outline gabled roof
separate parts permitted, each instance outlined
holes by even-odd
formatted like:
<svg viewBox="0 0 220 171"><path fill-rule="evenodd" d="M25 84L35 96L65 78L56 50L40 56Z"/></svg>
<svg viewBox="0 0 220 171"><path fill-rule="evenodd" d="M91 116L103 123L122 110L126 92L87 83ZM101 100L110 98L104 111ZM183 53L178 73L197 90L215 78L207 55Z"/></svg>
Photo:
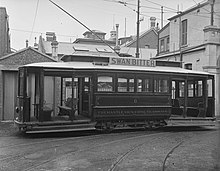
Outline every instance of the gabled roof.
<svg viewBox="0 0 220 171"><path fill-rule="evenodd" d="M170 23L171 22L168 23L162 28L157 32L160 33L168 27L169 27Z"/></svg>
<svg viewBox="0 0 220 171"><path fill-rule="evenodd" d="M58 45L57 51L60 56L65 55L78 54L85 55L85 52L88 55L92 55L92 57L94 53L99 53L99 57L101 55L105 55L106 53L110 54L115 52L109 47L105 45L89 44L72 43L64 42L59 42ZM52 51L51 42L47 41L43 41L43 46L46 54L52 54Z"/></svg>
<svg viewBox="0 0 220 171"><path fill-rule="evenodd" d="M73 43L89 44L93 44L91 43L98 44L105 44L103 41L103 40L98 39L84 38L77 38ZM115 40L104 40L104 41L110 45L115 45L115 43L116 45Z"/></svg>
<svg viewBox="0 0 220 171"><path fill-rule="evenodd" d="M32 50L40 55L44 56L44 57L49 59L53 61L57 61L56 60L45 54L40 52L37 50L31 47L27 47L27 48L22 49L13 53L8 54L0 58L0 61L5 59L19 54L26 51L26 50L30 50L28 49Z"/></svg>
<svg viewBox="0 0 220 171"><path fill-rule="evenodd" d="M209 0L206 0L201 3L198 3L198 4L182 12L179 13L181 14L178 14L168 19L169 20L171 21L172 20L186 14L199 8L201 8L206 5L209 4Z"/></svg>
<svg viewBox="0 0 220 171"><path fill-rule="evenodd" d="M106 33L98 30L92 30L92 32L90 31L86 31L82 34L85 35L88 33L92 33L93 32L97 34L101 34L106 35Z"/></svg>
<svg viewBox="0 0 220 171"><path fill-rule="evenodd" d="M150 28L150 29L145 31L140 34L139 39L140 39L146 35L153 31L156 35L158 34L155 28ZM137 38L137 36L134 36L133 40L132 40L128 43L126 43L126 45L127 47L136 42Z"/></svg>
<svg viewBox="0 0 220 171"><path fill-rule="evenodd" d="M56 60L47 55L42 53L35 49L31 47L28 47L14 53L9 54L0 58L0 64L5 67L3 67L3 70L17 70L17 69L19 66L31 63L42 62L57 62Z"/></svg>
<svg viewBox="0 0 220 171"><path fill-rule="evenodd" d="M64 55L86 56L89 57L89 56L93 57L97 56L98 57L107 57L118 56L110 47L104 44L84 44L78 43L62 42L58 42L58 49L57 47L58 56L62 57ZM144 57L142 58L148 58L152 57L156 55L156 49L152 49L142 48L140 51L140 55ZM51 42L49 41L42 40L42 42L40 46L42 46L42 48L46 54L51 55L52 53L52 51ZM125 53L135 56L135 48L131 47L125 47L121 46L120 49L120 53ZM115 47L113 46L112 46L113 48Z"/></svg>

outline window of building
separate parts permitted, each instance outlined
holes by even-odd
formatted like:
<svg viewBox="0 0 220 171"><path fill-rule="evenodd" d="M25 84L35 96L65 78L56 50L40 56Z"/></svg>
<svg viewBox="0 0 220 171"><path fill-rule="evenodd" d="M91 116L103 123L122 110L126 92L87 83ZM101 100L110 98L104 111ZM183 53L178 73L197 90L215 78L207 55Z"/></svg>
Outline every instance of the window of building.
<svg viewBox="0 0 220 171"><path fill-rule="evenodd" d="M187 20L183 20L181 25L182 35L181 33L182 36L181 45L186 45L187 43Z"/></svg>
<svg viewBox="0 0 220 171"><path fill-rule="evenodd" d="M97 91L100 92L112 92L113 90L113 78L110 76L106 76L102 75L104 76L98 76L97 85Z"/></svg>
<svg viewBox="0 0 220 171"><path fill-rule="evenodd" d="M169 51L169 44L170 40L168 36L167 38L166 49L166 51Z"/></svg>
<svg viewBox="0 0 220 171"><path fill-rule="evenodd" d="M165 51L165 42L163 38L161 41L160 39L160 50L161 52Z"/></svg>
<svg viewBox="0 0 220 171"><path fill-rule="evenodd" d="M192 63L188 63L186 64L185 65L185 69L192 70Z"/></svg>

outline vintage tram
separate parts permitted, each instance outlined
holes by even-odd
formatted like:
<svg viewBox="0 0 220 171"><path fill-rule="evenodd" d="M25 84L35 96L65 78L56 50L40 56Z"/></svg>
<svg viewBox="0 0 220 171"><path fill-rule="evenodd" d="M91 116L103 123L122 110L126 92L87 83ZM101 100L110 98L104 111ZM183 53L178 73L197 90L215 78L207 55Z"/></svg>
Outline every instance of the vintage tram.
<svg viewBox="0 0 220 171"><path fill-rule="evenodd" d="M126 58L112 57L106 62L82 62L78 61L64 62L54 62L34 63L23 66L19 68L19 75L18 98L16 110L15 123L23 132L52 132L95 129L104 130L109 130L114 128L129 127L142 127L165 126L169 121L188 120L197 122L202 121L212 121L215 119L214 112L215 105L214 94L214 76L210 73L188 70L179 67L157 66L156 61L133 58Z"/></svg>

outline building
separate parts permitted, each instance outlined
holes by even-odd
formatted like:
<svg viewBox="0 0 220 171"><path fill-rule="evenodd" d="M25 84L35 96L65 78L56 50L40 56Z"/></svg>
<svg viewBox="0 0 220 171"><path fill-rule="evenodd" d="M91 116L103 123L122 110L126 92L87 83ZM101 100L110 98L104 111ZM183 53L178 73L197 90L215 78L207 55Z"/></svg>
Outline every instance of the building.
<svg viewBox="0 0 220 171"><path fill-rule="evenodd" d="M220 115L220 105L219 107L220 99L220 35L220 0L207 0L192 7L184 11L177 14L169 19L170 22L160 30L158 34L159 40L159 47L157 56L153 59L171 61L178 61L182 62L182 67L189 69L197 70L202 71L207 71L216 75L216 95L216 115Z"/></svg>
<svg viewBox="0 0 220 171"><path fill-rule="evenodd" d="M116 40L114 39L106 40L105 36L106 34L106 33L96 30L92 30L92 32L88 31L87 31L83 33L84 37L85 38L78 38L72 43L87 44L93 44L98 45L102 44L100 45L106 44L101 40L103 40L108 44L112 46L115 46L116 42ZM113 36L115 36L115 34L110 34Z"/></svg>
<svg viewBox="0 0 220 171"><path fill-rule="evenodd" d="M0 7L0 58L5 55L11 52L10 41L9 31L9 27L8 18L9 18L6 11L6 8L2 7Z"/></svg>
<svg viewBox="0 0 220 171"><path fill-rule="evenodd" d="M41 36L39 38L38 49L39 51L52 57L58 61L65 55L74 55L80 58L88 56L95 57L115 57L119 55L114 51L114 50L117 45L120 54L124 56L135 56L135 51L136 47L124 46L120 46L116 44L117 40L117 28L115 31L113 27L113 30L111 32L111 37L107 40L106 41L105 34L107 34L100 31L95 31L97 35L101 37L104 40L101 40L92 34L91 32L87 31L83 34L85 38L80 38L76 39L73 43L67 42L58 42L55 33L47 32L46 35L46 39ZM156 48L152 49L150 48L141 48L140 55L141 58L149 59L155 56L157 52Z"/></svg>
<svg viewBox="0 0 220 171"><path fill-rule="evenodd" d="M18 76L18 67L27 64L37 62L55 62L57 61L52 58L42 53L41 53L33 48L29 47L28 47L24 49L16 52L17 53L12 53L7 55L0 58L0 120L12 120L14 119L15 109L17 101L18 81L17 74Z"/></svg>
<svg viewBox="0 0 220 171"><path fill-rule="evenodd" d="M139 37L139 48L140 48L144 49L142 48L157 49L158 47L158 31L159 29L157 25L156 27L156 19L155 17L151 17L150 20L151 25L150 29L147 30L141 33ZM119 43L121 46L130 47L136 48L137 38L136 36L131 36L129 37L119 38Z"/></svg>

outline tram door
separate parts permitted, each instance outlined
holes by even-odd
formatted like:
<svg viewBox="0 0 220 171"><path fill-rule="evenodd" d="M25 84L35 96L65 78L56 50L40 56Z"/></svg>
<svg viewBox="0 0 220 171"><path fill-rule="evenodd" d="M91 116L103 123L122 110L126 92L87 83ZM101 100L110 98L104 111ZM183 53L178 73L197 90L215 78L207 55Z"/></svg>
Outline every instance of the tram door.
<svg viewBox="0 0 220 171"><path fill-rule="evenodd" d="M91 97L91 87L90 89L91 78L89 77L81 77L83 78L79 78L79 113L83 115L84 116L91 116L91 110L90 112L91 108L91 99L90 101Z"/></svg>

